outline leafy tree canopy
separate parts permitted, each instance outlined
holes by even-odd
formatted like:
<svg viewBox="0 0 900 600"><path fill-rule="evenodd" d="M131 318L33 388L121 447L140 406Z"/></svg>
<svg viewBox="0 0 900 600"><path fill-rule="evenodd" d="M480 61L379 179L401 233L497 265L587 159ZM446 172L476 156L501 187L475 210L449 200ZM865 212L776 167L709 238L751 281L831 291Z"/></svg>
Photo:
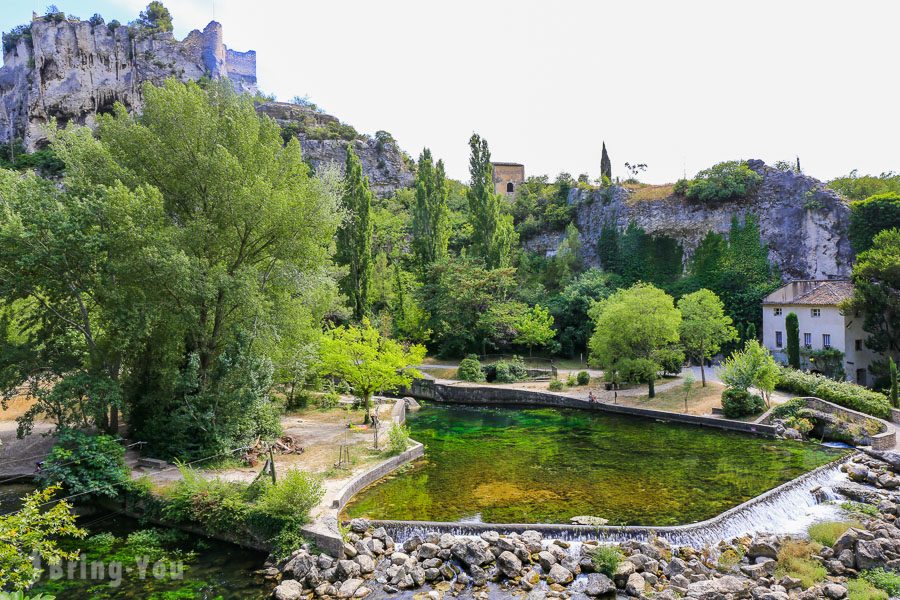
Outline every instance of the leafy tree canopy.
<svg viewBox="0 0 900 600"><path fill-rule="evenodd" d="M900 192L889 192L871 196L863 200L855 201L850 204L851 209L849 231L850 240L854 250L858 253L869 249L872 245L875 235L882 230L894 228L900 228Z"/></svg>
<svg viewBox="0 0 900 600"><path fill-rule="evenodd" d="M737 338L737 333L732 324L732 320L724 311L724 305L715 293L706 289L702 289L680 298L678 305L682 315L680 334L682 344L688 353L700 362L702 379L702 385L705 385L705 361L717 353L723 344Z"/></svg>
<svg viewBox="0 0 900 600"><path fill-rule="evenodd" d="M687 183L684 194L689 198L705 202L722 201L745 197L753 187L762 181L762 176L749 168L746 162L740 161L726 161L699 172L694 178ZM679 187L684 190L684 185Z"/></svg>

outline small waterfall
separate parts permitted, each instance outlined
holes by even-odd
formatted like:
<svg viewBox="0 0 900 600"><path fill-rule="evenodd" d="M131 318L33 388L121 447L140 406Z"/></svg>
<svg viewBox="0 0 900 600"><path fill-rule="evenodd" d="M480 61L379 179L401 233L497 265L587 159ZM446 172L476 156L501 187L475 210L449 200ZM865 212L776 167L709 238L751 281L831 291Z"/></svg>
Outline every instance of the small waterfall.
<svg viewBox="0 0 900 600"><path fill-rule="evenodd" d="M394 539L402 542L415 535L423 536L429 532L449 533L459 536L476 536L485 531L494 530L505 533L533 530L541 532L545 538L553 538L573 542L588 540L616 543L632 540L646 541L652 537L664 538L674 546L690 546L698 549L743 535L768 532L803 534L810 523L835 517L839 509L833 502L841 498L834 490L835 485L848 479L839 468L848 456L803 475L708 520L688 525L661 527L627 526L620 527L553 524L494 524L461 522L455 523L404 521L373 521L374 526L383 526Z"/></svg>

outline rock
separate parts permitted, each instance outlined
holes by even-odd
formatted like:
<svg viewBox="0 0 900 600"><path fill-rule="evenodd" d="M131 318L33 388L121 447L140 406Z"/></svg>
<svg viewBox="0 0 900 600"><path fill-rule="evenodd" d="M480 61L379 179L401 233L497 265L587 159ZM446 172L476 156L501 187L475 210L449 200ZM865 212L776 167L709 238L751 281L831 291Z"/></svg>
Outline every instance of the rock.
<svg viewBox="0 0 900 600"><path fill-rule="evenodd" d="M320 554L317 559L316 565L320 570L324 570L328 569L332 567L334 563L334 558L326 554Z"/></svg>
<svg viewBox="0 0 900 600"><path fill-rule="evenodd" d="M858 529L850 528L841 535L832 546L833 553L838 556L845 550L854 551L859 538Z"/></svg>
<svg viewBox="0 0 900 600"><path fill-rule="evenodd" d="M720 578L693 582L688 586L687 596L703 600L707 600L730 595L735 598L742 598L747 596L749 592L750 581L731 575L726 575Z"/></svg>
<svg viewBox="0 0 900 600"><path fill-rule="evenodd" d="M383 542L387 539L387 533L384 527L379 527L374 529L372 533L372 537Z"/></svg>
<svg viewBox="0 0 900 600"><path fill-rule="evenodd" d="M669 579L669 583L674 587L683 593L687 591L691 582L687 577L682 574L677 574Z"/></svg>
<svg viewBox="0 0 900 600"><path fill-rule="evenodd" d="M424 574L426 581L435 581L441 577L441 571L437 568L425 568Z"/></svg>
<svg viewBox="0 0 900 600"><path fill-rule="evenodd" d="M352 598L360 587L365 583L362 579L355 578L351 578L341 583L337 591L337 598Z"/></svg>
<svg viewBox="0 0 900 600"><path fill-rule="evenodd" d="M297 580L289 579L281 582L275 589L273 593L273 598L276 600L297 600L303 596L303 589L301 584Z"/></svg>
<svg viewBox="0 0 900 600"><path fill-rule="evenodd" d="M370 589L364 586L360 586L356 591L353 596L355 598L363 598L367 596L367 595L371 593Z"/></svg>
<svg viewBox="0 0 900 600"><path fill-rule="evenodd" d="M425 543L418 547L417 551L418 553L418 558L421 560L427 560L436 557L441 548L437 544Z"/></svg>
<svg viewBox="0 0 900 600"><path fill-rule="evenodd" d="M657 561L642 553L638 553L630 556L626 559L634 564L637 572L647 571L652 573L656 573L658 569L658 561Z"/></svg>
<svg viewBox="0 0 900 600"><path fill-rule="evenodd" d="M313 557L305 552L301 552L292 558L285 566L283 570L286 576L299 580L303 580L316 566L317 560Z"/></svg>
<svg viewBox="0 0 900 600"><path fill-rule="evenodd" d="M356 547L350 543L344 542L343 547L343 551L344 555L348 558L354 558L358 553Z"/></svg>
<svg viewBox="0 0 900 600"><path fill-rule="evenodd" d="M525 545L530 553L539 553L542 549L542 536L538 531L532 530L527 530L520 535L520 539Z"/></svg>
<svg viewBox="0 0 900 600"><path fill-rule="evenodd" d="M833 583L829 583L824 586L823 591L824 595L831 600L841 600L847 596L847 589L843 586Z"/></svg>
<svg viewBox="0 0 900 600"><path fill-rule="evenodd" d="M548 551L542 551L538 553L538 561L544 571L547 572L549 571L551 567L557 563L556 557Z"/></svg>
<svg viewBox="0 0 900 600"><path fill-rule="evenodd" d="M351 520L349 527L352 532L359 534L365 533L370 527L370 522L366 519L360 518L356 518Z"/></svg>
<svg viewBox="0 0 900 600"><path fill-rule="evenodd" d="M360 554L354 559L360 567L360 572L363 574L367 574L371 573L375 571L375 561L371 556L365 555Z"/></svg>
<svg viewBox="0 0 900 600"><path fill-rule="evenodd" d="M847 466L847 475L852 481L865 482L868 480L869 472L865 466L855 463L849 463Z"/></svg>
<svg viewBox="0 0 900 600"><path fill-rule="evenodd" d="M338 580L344 580L356 578L360 575L361 571L360 565L356 562L352 560L338 560L336 567L335 575Z"/></svg>
<svg viewBox="0 0 900 600"><path fill-rule="evenodd" d="M623 588L631 574L635 573L635 567L633 563L629 561L621 561L618 566L614 574L613 578L618 588Z"/></svg>
<svg viewBox="0 0 900 600"><path fill-rule="evenodd" d="M663 571L664 575L670 578L675 575L683 573L687 568L685 561L677 557L673 557L666 565Z"/></svg>
<svg viewBox="0 0 900 600"><path fill-rule="evenodd" d="M635 597L640 597L642 596L646 586L646 582L640 573L634 572L628 578L625 587L625 591L627 595Z"/></svg>
<svg viewBox="0 0 900 600"><path fill-rule="evenodd" d="M587 584L584 591L585 594L592 597L599 597L614 593L616 588L615 585L609 577L601 573L590 573L587 577Z"/></svg>
<svg viewBox="0 0 900 600"><path fill-rule="evenodd" d="M458 542L452 547L451 551L454 556L467 565L472 566L479 566L487 562L489 553L485 543L481 540L467 540Z"/></svg>
<svg viewBox="0 0 900 600"><path fill-rule="evenodd" d="M417 534L407 539L403 544L403 551L408 554L414 551L423 543L421 538Z"/></svg>
<svg viewBox="0 0 900 600"><path fill-rule="evenodd" d="M752 561L759 557L774 559L777 559L777 555L779 547L779 542L773 537L765 537L763 538L756 538L750 546L747 552L747 557Z"/></svg>
<svg viewBox="0 0 900 600"><path fill-rule="evenodd" d="M802 587L802 581L799 579L784 575L777 583L787 590L797 589Z"/></svg>
<svg viewBox="0 0 900 600"><path fill-rule="evenodd" d="M563 585L567 584L574 579L572 572L558 564L554 564L550 569L548 575L548 581L552 583Z"/></svg>
<svg viewBox="0 0 900 600"><path fill-rule="evenodd" d="M884 554L878 541L874 540L870 541L863 540L859 540L856 545L855 560L856 567L861 570L864 570L882 567L887 563L888 559Z"/></svg>
<svg viewBox="0 0 900 600"><path fill-rule="evenodd" d="M501 573L508 578L514 578L520 575L522 568L522 563L516 555L508 551L504 551L497 557L497 565Z"/></svg>
<svg viewBox="0 0 900 600"><path fill-rule="evenodd" d="M781 435L784 439L798 440L802 440L803 436L797 429L791 428L785 428Z"/></svg>
<svg viewBox="0 0 900 600"><path fill-rule="evenodd" d="M314 592L317 597L333 596L337 594L336 588L331 584L326 582L321 584L315 588Z"/></svg>
<svg viewBox="0 0 900 600"><path fill-rule="evenodd" d="M481 539L482 539L490 544L496 544L499 542L500 536L498 532L494 531L487 531L480 534Z"/></svg>
<svg viewBox="0 0 900 600"><path fill-rule="evenodd" d="M776 561L768 558L762 558L761 560L751 565L741 565L740 569L742 573L753 579L759 579L763 577L770 577L774 575L776 566Z"/></svg>

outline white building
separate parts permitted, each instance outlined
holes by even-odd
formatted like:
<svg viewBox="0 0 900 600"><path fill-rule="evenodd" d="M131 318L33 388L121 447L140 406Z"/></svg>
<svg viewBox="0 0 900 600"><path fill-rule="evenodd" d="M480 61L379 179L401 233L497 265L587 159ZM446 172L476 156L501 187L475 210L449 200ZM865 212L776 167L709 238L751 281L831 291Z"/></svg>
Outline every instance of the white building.
<svg viewBox="0 0 900 600"><path fill-rule="evenodd" d="M763 301L763 343L780 362L787 363L787 334L785 318L791 311L798 316L800 347L815 350L835 348L844 353L843 366L848 380L864 385L871 384L872 378L867 368L880 356L866 347L864 343L869 334L863 330L863 318L856 314L844 314L838 306L853 295L853 285L847 280L801 280L788 283L767 296ZM815 371L815 365L802 365Z"/></svg>

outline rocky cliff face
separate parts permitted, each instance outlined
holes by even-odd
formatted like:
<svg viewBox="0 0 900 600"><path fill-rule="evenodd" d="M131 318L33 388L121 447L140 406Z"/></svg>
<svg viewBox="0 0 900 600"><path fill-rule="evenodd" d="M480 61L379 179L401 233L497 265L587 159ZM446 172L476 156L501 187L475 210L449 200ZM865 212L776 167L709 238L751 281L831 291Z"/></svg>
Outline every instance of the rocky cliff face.
<svg viewBox="0 0 900 600"><path fill-rule="evenodd" d="M615 188L613 192L572 190L569 201L577 203L576 223L581 235L583 256L588 264L599 266L596 249L603 227L612 222L622 231L633 221L650 235L662 235L675 239L683 245L685 260L689 260L700 241L710 231L728 235L733 215L742 221L750 214L759 220L762 240L768 245L770 260L780 267L784 279L849 278L853 254L848 240L849 205L815 178L770 168L757 159L749 162L750 167L763 176L762 184L745 199L715 203L703 203L672 195L661 200L635 201L627 189ZM552 252L562 239L562 233L555 236L542 236L528 243L531 250Z"/></svg>
<svg viewBox="0 0 900 600"><path fill-rule="evenodd" d="M141 107L141 85L145 80L159 84L170 75L184 81L198 79L205 75L215 78L228 77L238 90L256 93L256 58L254 50L242 53L227 49L222 40L222 26L216 22L210 22L203 31L194 30L182 41L175 40L171 33L152 33L128 26L110 27L105 24L35 17L30 26L30 35L21 36L4 54L4 64L0 71L0 144L18 138L23 140L28 150L33 150L47 138L43 128L53 117L61 127L69 122L92 125L98 113L110 110L115 102L122 102L130 111Z"/></svg>
<svg viewBox="0 0 900 600"><path fill-rule="evenodd" d="M332 163L343 169L346 159L347 144L352 144L362 164L363 173L368 177L372 191L380 197L390 196L398 189L413 186L414 173L395 141L384 138L380 139L352 133L345 135L351 139L334 138L320 139L317 133L329 128L335 132L340 122L336 117L316 111L306 107L288 103L270 102L259 105L257 111L271 117L287 131L291 131L300 141L304 158L315 169Z"/></svg>

